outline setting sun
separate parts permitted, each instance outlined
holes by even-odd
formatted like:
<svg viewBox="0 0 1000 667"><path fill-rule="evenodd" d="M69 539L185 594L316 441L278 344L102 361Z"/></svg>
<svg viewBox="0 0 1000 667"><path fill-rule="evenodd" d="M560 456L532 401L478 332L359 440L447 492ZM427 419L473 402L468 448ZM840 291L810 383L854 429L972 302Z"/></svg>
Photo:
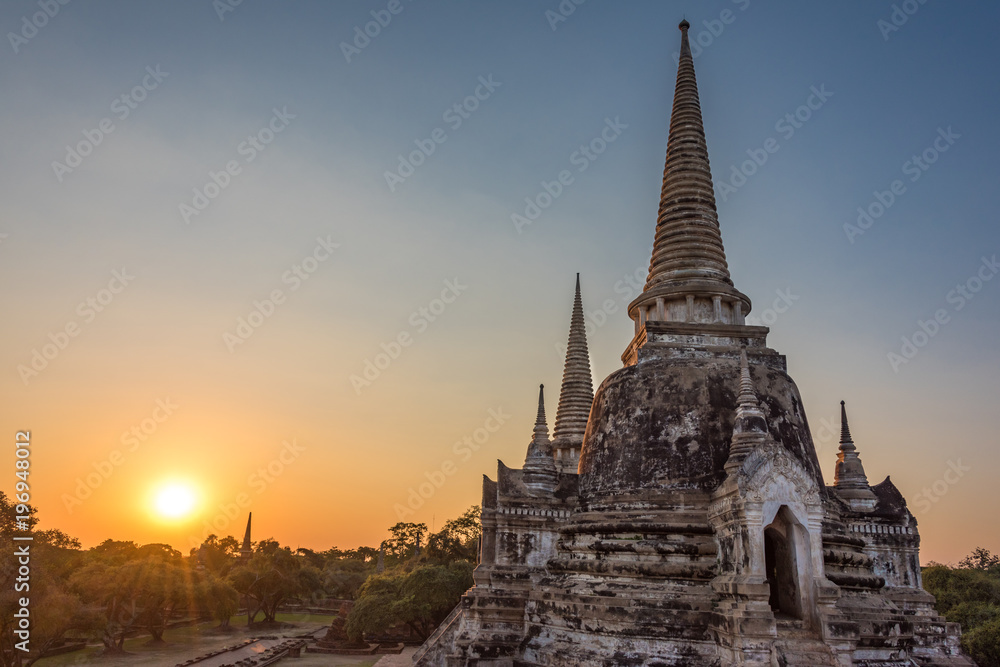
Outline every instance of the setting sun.
<svg viewBox="0 0 1000 667"><path fill-rule="evenodd" d="M195 506L195 495L190 487L182 484L171 484L165 486L156 493L154 505L157 513L164 517L174 519L186 517Z"/></svg>

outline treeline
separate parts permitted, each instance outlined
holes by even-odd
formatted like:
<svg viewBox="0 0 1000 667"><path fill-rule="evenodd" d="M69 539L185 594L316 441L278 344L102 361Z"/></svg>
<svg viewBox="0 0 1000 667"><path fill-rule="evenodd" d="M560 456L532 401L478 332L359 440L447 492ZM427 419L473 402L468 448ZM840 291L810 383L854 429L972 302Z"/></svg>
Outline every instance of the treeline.
<svg viewBox="0 0 1000 667"><path fill-rule="evenodd" d="M161 643L168 624L179 619L214 620L224 630L242 608L248 625L274 623L280 607L294 601L306 605L330 598L357 600L347 620L351 637L360 641L365 633L380 633L403 623L424 638L458 601L462 592L472 585L471 572L477 559L480 509L475 506L431 535L424 524L399 523L389 529L389 537L378 547L327 550L291 549L270 538L254 543L251 557L243 558L236 538L211 535L187 556L165 544L138 545L129 541L109 540L84 551L78 540L58 530L38 530L34 509L29 520L33 538L30 544L30 579L17 590L18 572L13 536L26 534L17 527L13 503L0 491L0 667L27 667L68 637L101 640L106 655L121 655L127 638L148 633L150 643ZM18 649L18 620L14 615L21 597L29 598L31 631L28 654Z"/></svg>
<svg viewBox="0 0 1000 667"><path fill-rule="evenodd" d="M932 563L923 569L923 583L926 590L935 596L937 609L948 621L960 623L963 631L962 648L980 667L1000 667L1000 557L983 548L977 548L956 567Z"/></svg>

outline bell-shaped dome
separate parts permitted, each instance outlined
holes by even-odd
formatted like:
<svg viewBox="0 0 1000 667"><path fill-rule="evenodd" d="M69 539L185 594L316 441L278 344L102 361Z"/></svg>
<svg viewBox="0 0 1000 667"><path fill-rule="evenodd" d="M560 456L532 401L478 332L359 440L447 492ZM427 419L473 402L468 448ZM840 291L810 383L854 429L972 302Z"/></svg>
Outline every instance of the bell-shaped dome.
<svg viewBox="0 0 1000 667"><path fill-rule="evenodd" d="M598 387L579 462L581 498L593 501L615 496L626 496L643 489L713 489L723 480L732 437L740 388L739 348L705 355L689 348L646 344L637 362L613 373ZM822 485L822 476L797 387L785 371L784 358L768 348L754 350L749 356L751 376L771 437L786 448Z"/></svg>

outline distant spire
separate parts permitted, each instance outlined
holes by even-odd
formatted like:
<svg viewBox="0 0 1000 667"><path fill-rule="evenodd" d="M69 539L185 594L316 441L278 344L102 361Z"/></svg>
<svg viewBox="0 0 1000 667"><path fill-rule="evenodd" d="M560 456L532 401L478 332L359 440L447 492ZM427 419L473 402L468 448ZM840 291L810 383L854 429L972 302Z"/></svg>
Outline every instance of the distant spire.
<svg viewBox="0 0 1000 667"><path fill-rule="evenodd" d="M841 418L842 422L841 435L841 446L849 444L853 448L853 443L850 432L847 418L845 401L841 400Z"/></svg>
<svg viewBox="0 0 1000 667"><path fill-rule="evenodd" d="M244 537L240 553L242 558L249 558L252 553L251 540L251 528L252 512L249 514Z"/></svg>
<svg viewBox="0 0 1000 667"><path fill-rule="evenodd" d="M768 431L765 417L759 402L750 372L745 347L740 352L740 362L739 390L730 455L726 465L727 469L736 466L758 445L767 439Z"/></svg>
<svg viewBox="0 0 1000 667"><path fill-rule="evenodd" d="M646 321L674 321L690 323L744 325L744 317L750 310L750 300L733 286L728 267L720 228L693 59L688 34L689 23L685 20L679 24L681 42L657 222L647 280L643 292L629 305L628 314L636 323L636 336Z"/></svg>
<svg viewBox="0 0 1000 667"><path fill-rule="evenodd" d="M544 407L544 385L540 383L539 390L539 395L535 426L533 432L536 437L540 433L539 429L541 429L546 439L548 436L548 430Z"/></svg>
<svg viewBox="0 0 1000 667"><path fill-rule="evenodd" d="M564 371L555 423L552 445L557 457L557 464L564 472L576 472L584 436L594 395L581 294L579 273L577 273L574 301L565 360Z"/></svg>
<svg viewBox="0 0 1000 667"><path fill-rule="evenodd" d="M842 498L856 511L869 511L874 508L876 498L870 487L866 473L856 447L851 436L847 418L845 401L841 401L841 416L842 424L839 451L834 477L834 486Z"/></svg>
<svg viewBox="0 0 1000 667"><path fill-rule="evenodd" d="M538 410L531 443L529 445L523 471L523 478L527 486L534 491L551 493L555 488L557 476L544 409L544 385L539 385Z"/></svg>
<svg viewBox="0 0 1000 667"><path fill-rule="evenodd" d="M380 545L380 547L376 567L376 573L380 573L384 572L385 568L385 542L383 541Z"/></svg>

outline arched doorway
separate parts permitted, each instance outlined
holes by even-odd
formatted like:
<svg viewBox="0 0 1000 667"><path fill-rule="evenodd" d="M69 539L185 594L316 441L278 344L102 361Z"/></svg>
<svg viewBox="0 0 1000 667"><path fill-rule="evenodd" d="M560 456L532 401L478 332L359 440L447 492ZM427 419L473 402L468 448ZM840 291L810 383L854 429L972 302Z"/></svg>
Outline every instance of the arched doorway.
<svg viewBox="0 0 1000 667"><path fill-rule="evenodd" d="M798 565L796 555L795 525L786 506L783 506L776 515L774 521L764 529L764 544L766 577L770 588L769 604L774 613L797 619L802 619L801 595L798 578Z"/></svg>

